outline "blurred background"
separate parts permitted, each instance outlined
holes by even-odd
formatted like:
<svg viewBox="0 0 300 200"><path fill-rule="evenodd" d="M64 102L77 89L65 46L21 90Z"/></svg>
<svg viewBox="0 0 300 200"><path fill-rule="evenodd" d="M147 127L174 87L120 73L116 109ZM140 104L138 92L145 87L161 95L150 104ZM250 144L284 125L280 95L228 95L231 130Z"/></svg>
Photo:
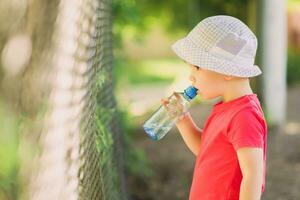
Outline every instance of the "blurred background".
<svg viewBox="0 0 300 200"><path fill-rule="evenodd" d="M128 199L137 200L188 199L195 158L185 145L176 127L161 140L154 143L143 131L142 125L160 104L160 98L169 96L173 91L181 91L190 84L188 79L189 69L171 50L171 44L183 37L201 20L212 15L231 15L246 23L258 37L258 48L256 62L264 74L250 81L262 104L268 122L267 167L266 188L262 200L300 200L300 68L300 0L209 0L170 1L144 0L89 0L17 1L1 0L0 5L0 122L0 199ZM192 103L191 113L197 125L203 126L214 102L203 101L198 97Z"/></svg>

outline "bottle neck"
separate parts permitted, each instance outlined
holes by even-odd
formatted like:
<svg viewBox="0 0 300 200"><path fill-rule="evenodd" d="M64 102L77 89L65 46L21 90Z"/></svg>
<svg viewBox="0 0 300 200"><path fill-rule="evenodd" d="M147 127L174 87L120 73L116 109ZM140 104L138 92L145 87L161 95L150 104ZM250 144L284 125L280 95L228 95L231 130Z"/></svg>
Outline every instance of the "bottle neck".
<svg viewBox="0 0 300 200"><path fill-rule="evenodd" d="M186 92L183 92L181 93L185 100L189 102L193 99L189 99L191 98L189 97L184 93Z"/></svg>

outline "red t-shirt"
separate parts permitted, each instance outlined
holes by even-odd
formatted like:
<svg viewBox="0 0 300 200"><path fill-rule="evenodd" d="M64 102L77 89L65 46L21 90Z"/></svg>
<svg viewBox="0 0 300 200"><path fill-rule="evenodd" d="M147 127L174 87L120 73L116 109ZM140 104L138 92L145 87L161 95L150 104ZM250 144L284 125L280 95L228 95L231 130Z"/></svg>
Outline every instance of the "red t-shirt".
<svg viewBox="0 0 300 200"><path fill-rule="evenodd" d="M263 193L265 185L266 163L266 141L267 127L259 101L256 94L249 94L227 102L222 101L214 105L211 113L204 126L201 138L201 147L196 159L192 184L190 191L189 200L239 200L240 185L242 180L242 173L240 168L236 151L242 147L258 147L263 149L264 155L264 175L262 189Z"/></svg>

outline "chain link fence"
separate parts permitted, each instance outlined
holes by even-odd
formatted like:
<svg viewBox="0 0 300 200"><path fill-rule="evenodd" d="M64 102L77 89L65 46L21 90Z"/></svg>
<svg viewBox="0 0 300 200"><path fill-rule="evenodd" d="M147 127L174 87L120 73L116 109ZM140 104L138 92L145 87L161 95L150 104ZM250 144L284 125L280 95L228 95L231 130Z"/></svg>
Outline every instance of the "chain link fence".
<svg viewBox="0 0 300 200"><path fill-rule="evenodd" d="M6 25L10 31L0 30L5 36L0 38L0 44L2 55L1 74L1 93L6 96L6 101L16 105L15 110L23 116L23 123L20 152L29 151L37 158L22 161L20 172L23 182L22 196L26 199L46 200L51 199L105 199L109 200L120 199L127 199L126 195L123 168L122 143L121 130L119 130L118 116L114 94L114 84L112 74L113 61L112 48L112 19L111 0L78 0L24 1L24 6L20 7L19 2L4 0L2 7L8 9L13 8L24 13L17 18L19 24L13 28L9 21ZM0 15L0 22L14 15L8 12L4 15ZM17 58L15 53L18 49L22 49ZM19 63L12 60L20 59ZM17 41L15 46L10 44Z"/></svg>

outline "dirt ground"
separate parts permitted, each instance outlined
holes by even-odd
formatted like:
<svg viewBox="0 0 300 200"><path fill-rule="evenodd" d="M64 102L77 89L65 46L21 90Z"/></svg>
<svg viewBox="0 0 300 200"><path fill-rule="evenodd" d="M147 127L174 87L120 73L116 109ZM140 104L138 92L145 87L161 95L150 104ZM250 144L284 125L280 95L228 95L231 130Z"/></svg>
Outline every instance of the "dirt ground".
<svg viewBox="0 0 300 200"><path fill-rule="evenodd" d="M154 171L155 176L147 177L128 177L128 189L131 195L130 199L135 200L167 200L165 199L179 200L188 199L189 190L191 182L195 158L185 145L175 126L161 141L154 142L148 138L141 128L136 129L137 136L133 144L138 148L144 150L149 162L150 166ZM273 127L269 127L267 143L267 162L266 189L262 196L262 200L300 200L300 99L300 86L288 89L287 110L287 124L281 131ZM197 124L202 127L211 109L211 105L201 104L194 107L191 111L192 116Z"/></svg>

